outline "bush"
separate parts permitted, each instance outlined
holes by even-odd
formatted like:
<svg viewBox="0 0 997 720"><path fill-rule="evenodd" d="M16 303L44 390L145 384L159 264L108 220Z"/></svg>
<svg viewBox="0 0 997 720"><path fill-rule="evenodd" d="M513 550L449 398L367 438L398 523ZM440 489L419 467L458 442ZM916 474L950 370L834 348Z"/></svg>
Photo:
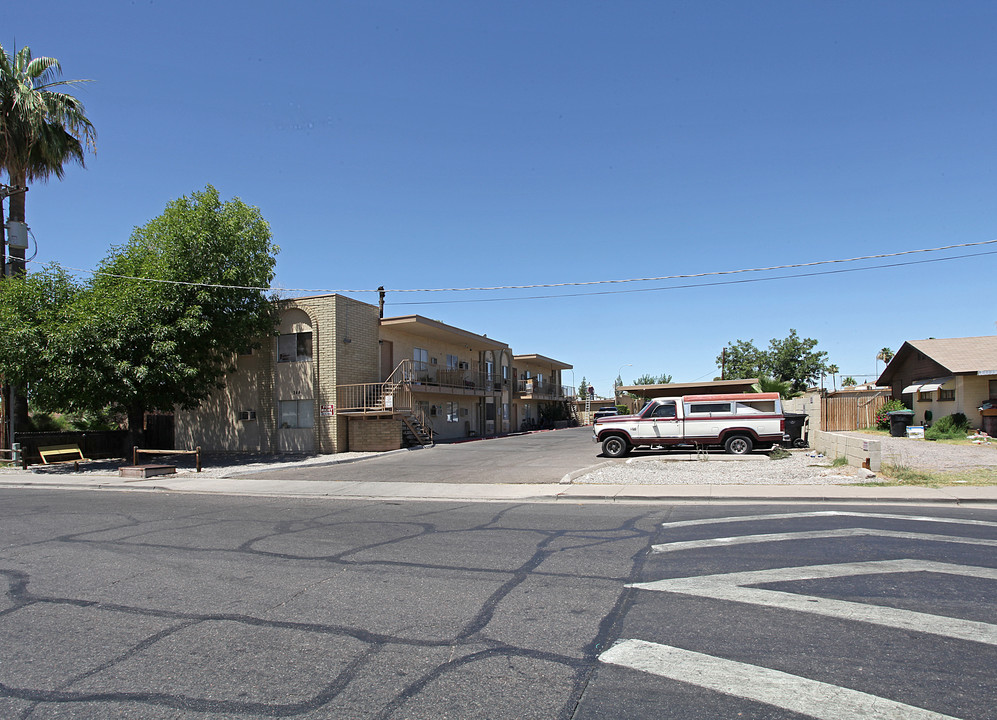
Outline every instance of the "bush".
<svg viewBox="0 0 997 720"><path fill-rule="evenodd" d="M925 431L925 438L929 440L954 439L966 436L969 426L967 417L962 413L956 413L941 418Z"/></svg>
<svg viewBox="0 0 997 720"><path fill-rule="evenodd" d="M893 411L906 410L910 410L900 400L888 400L877 413L876 418L876 424L879 429L889 430L890 426L890 419L888 413Z"/></svg>

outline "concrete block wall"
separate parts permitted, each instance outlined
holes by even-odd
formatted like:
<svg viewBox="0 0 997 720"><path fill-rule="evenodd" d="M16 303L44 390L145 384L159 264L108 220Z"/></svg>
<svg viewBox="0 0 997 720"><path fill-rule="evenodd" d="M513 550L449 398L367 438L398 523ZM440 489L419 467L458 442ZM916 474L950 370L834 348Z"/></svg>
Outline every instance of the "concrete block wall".
<svg viewBox="0 0 997 720"><path fill-rule="evenodd" d="M390 418L368 418L354 417L349 419L349 436L350 450L358 452L380 452L400 449L403 443L402 424L398 419Z"/></svg>
<svg viewBox="0 0 997 720"><path fill-rule="evenodd" d="M849 465L857 467L866 467L876 473L881 469L882 461L881 441L868 439L836 433L816 430L811 429L809 437L810 447L832 459L843 457L847 459Z"/></svg>

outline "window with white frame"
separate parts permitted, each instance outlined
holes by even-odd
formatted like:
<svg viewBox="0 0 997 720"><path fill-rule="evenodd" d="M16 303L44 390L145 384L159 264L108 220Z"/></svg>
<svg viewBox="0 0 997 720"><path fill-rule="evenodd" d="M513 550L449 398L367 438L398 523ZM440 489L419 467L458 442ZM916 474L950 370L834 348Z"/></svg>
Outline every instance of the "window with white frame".
<svg viewBox="0 0 997 720"><path fill-rule="evenodd" d="M508 422L510 417L509 412L509 403L502 403L502 418L503 422Z"/></svg>
<svg viewBox="0 0 997 720"><path fill-rule="evenodd" d="M307 362L312 360L312 332L300 332L299 333L281 334L278 338L278 363L291 362Z"/></svg>
<svg viewBox="0 0 997 720"><path fill-rule="evenodd" d="M494 361L490 360L486 360L485 365L486 373L488 382L494 380Z"/></svg>
<svg viewBox="0 0 997 720"><path fill-rule="evenodd" d="M288 400L279 402L280 426L283 429L306 428L314 427L313 400L309 399L307 400Z"/></svg>
<svg viewBox="0 0 997 720"><path fill-rule="evenodd" d="M417 348L413 348L413 368L416 370L427 370L429 361L428 350L416 347Z"/></svg>
<svg viewBox="0 0 997 720"><path fill-rule="evenodd" d="M460 363L458 355L448 354L446 356L446 366L448 370L454 370L458 369Z"/></svg>
<svg viewBox="0 0 997 720"><path fill-rule="evenodd" d="M459 419L459 404L456 402L446 402L446 421L449 423L456 423Z"/></svg>

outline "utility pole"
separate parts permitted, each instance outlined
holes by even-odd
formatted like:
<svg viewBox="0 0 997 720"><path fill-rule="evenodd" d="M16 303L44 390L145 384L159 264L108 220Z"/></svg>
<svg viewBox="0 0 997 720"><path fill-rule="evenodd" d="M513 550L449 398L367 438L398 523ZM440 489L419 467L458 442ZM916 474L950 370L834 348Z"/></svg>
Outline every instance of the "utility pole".
<svg viewBox="0 0 997 720"><path fill-rule="evenodd" d="M27 192L27 187L12 186L0 183L0 262L0 282L14 274L13 256L8 256L8 228L6 223L3 202L12 195ZM14 440L14 399L14 387L7 384L6 379L0 375L0 449L12 449Z"/></svg>

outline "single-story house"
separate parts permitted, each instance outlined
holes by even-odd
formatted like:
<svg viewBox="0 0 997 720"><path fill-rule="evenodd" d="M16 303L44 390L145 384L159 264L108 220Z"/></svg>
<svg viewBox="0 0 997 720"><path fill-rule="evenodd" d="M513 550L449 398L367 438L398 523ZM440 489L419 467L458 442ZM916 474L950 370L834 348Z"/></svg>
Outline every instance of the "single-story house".
<svg viewBox="0 0 997 720"><path fill-rule="evenodd" d="M914 411L914 424L926 424L957 412L965 414L971 426L983 430L992 435L997 435L997 336L915 340L905 342L877 380L877 385L889 385L892 389L892 397L902 401Z"/></svg>

